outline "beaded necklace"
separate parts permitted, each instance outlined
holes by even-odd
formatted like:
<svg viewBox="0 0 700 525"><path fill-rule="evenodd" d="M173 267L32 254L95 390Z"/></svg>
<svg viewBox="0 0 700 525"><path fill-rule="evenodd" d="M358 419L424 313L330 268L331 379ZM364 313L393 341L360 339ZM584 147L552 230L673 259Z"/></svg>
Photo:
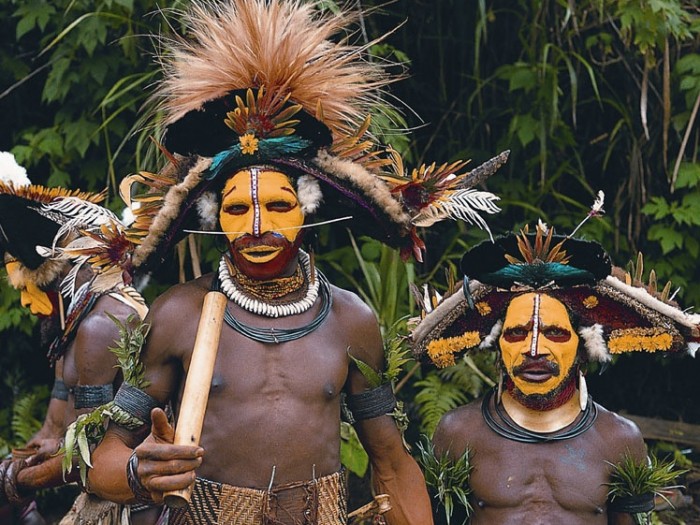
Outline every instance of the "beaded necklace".
<svg viewBox="0 0 700 525"><path fill-rule="evenodd" d="M283 317L300 314L308 310L315 302L318 296L320 283L320 278L311 279L312 272L309 254L300 249L299 254L299 265L303 274L303 283L308 283L306 293L301 299L285 302L280 301L273 303L258 298L245 289L237 285L231 275L226 256L221 259L218 273L221 291L233 302L245 310L255 314L273 318Z"/></svg>

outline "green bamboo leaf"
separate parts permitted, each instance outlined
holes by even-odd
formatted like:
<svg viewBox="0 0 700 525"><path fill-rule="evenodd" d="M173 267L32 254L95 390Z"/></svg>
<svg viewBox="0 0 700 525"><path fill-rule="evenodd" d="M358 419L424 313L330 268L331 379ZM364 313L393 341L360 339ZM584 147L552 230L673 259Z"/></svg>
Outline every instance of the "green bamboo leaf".
<svg viewBox="0 0 700 525"><path fill-rule="evenodd" d="M381 385L382 380L382 376L366 363L359 359L354 357L348 350L348 355L358 368L367 381L370 387L375 388Z"/></svg>
<svg viewBox="0 0 700 525"><path fill-rule="evenodd" d="M92 465L90 459L90 450L88 442L87 434L85 430L84 430L77 435L77 441L81 460L89 467L92 468Z"/></svg>

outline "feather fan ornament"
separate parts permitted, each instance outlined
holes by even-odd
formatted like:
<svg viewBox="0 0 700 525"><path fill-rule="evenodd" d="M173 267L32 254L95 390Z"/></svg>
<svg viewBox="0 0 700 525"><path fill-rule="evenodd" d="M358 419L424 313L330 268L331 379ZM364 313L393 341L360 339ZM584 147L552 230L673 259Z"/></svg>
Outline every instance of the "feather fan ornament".
<svg viewBox="0 0 700 525"><path fill-rule="evenodd" d="M392 186L392 192L400 194L404 203L412 214L411 222L414 226L427 227L445 219L461 220L485 230L493 238L485 220L481 217L481 213L494 214L501 210L495 203L500 198L491 192L472 190L472 186L484 180L506 162L509 152L504 152L471 171L462 172L469 161L457 161L440 165L433 163L412 170L411 175L407 175L400 155L393 149L388 151L392 161L393 175L383 177Z"/></svg>

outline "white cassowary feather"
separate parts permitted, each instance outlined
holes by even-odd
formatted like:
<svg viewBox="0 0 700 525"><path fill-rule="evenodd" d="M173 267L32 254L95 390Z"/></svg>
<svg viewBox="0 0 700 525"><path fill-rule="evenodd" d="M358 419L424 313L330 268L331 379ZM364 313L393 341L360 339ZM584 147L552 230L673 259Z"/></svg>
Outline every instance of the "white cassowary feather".
<svg viewBox="0 0 700 525"><path fill-rule="evenodd" d="M455 191L445 198L432 203L418 213L411 221L415 226L428 227L444 219L460 219L471 224L475 225L491 234L487 224L480 214L481 212L491 214L497 213L501 209L494 203L500 198L493 193L469 189Z"/></svg>

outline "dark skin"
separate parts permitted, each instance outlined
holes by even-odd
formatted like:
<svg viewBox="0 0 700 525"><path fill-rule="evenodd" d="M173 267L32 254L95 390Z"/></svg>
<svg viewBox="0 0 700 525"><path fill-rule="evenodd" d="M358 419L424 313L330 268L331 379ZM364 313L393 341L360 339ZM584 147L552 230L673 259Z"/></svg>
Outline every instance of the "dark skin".
<svg viewBox="0 0 700 525"><path fill-rule="evenodd" d="M171 446L173 432L160 409L153 409L151 437L139 445L144 436L111 425L105 439L95 452L90 478L92 489L105 498L129 502L133 497L126 480L125 465L134 446L139 460L138 473L142 482L157 501L164 491L187 487L198 476L237 486L266 489L271 482L272 466L277 467L273 485L312 479L314 468L317 478L340 470L339 442L340 414L339 395L343 389L353 394L370 389L366 380L351 362L347 352L378 370L383 368L383 345L376 321L370 309L352 293L333 287L333 305L330 315L318 329L298 340L276 345L265 345L248 339L224 323L205 417L200 447ZM147 319L152 327L143 356L150 385L145 390L162 403L174 398L176 412L192 350L204 296L210 288L211 275L174 287L154 302ZM391 495L393 509L387 517L390 524L432 524L429 502L422 475L417 465L403 447L399 431L389 415L358 422L356 428L373 464L375 488ZM318 301L309 311L280 320L261 317L244 311L229 301L228 308L241 322L258 327L298 327L312 320L320 309Z"/></svg>
<svg viewBox="0 0 700 525"><path fill-rule="evenodd" d="M618 463L626 452L639 461L646 461L646 448L639 429L630 421L597 405L598 417L594 425L583 434L566 440L547 443L527 444L509 440L497 434L487 426L481 413L481 399L445 414L433 437L436 454L446 454L455 461L469 448L473 469L468 482L472 491L471 501L474 511L471 521L472 525L487 524L609 524L624 525L633 523L631 515L608 512L606 505L611 468L606 462Z"/></svg>
<svg viewBox="0 0 700 525"><path fill-rule="evenodd" d="M26 491L54 487L79 480L79 471L75 466L70 474L63 475L61 464L63 455L57 455L65 429L80 415L91 412L92 408L74 409L74 396L69 390L78 385L100 385L113 383L115 393L121 381L121 377L116 358L109 348L115 346L115 341L119 339L118 327L108 315L112 315L123 323L135 313L131 307L108 295L102 295L96 301L92 309L81 322L74 338L63 357L56 365L57 370L56 377L62 378L69 391L68 401L51 400L44 425L39 433L28 445L37 446L38 450L28 461L29 466L18 473L18 487ZM157 517L158 509L133 513L132 520L133 525L145 525L154 522Z"/></svg>

